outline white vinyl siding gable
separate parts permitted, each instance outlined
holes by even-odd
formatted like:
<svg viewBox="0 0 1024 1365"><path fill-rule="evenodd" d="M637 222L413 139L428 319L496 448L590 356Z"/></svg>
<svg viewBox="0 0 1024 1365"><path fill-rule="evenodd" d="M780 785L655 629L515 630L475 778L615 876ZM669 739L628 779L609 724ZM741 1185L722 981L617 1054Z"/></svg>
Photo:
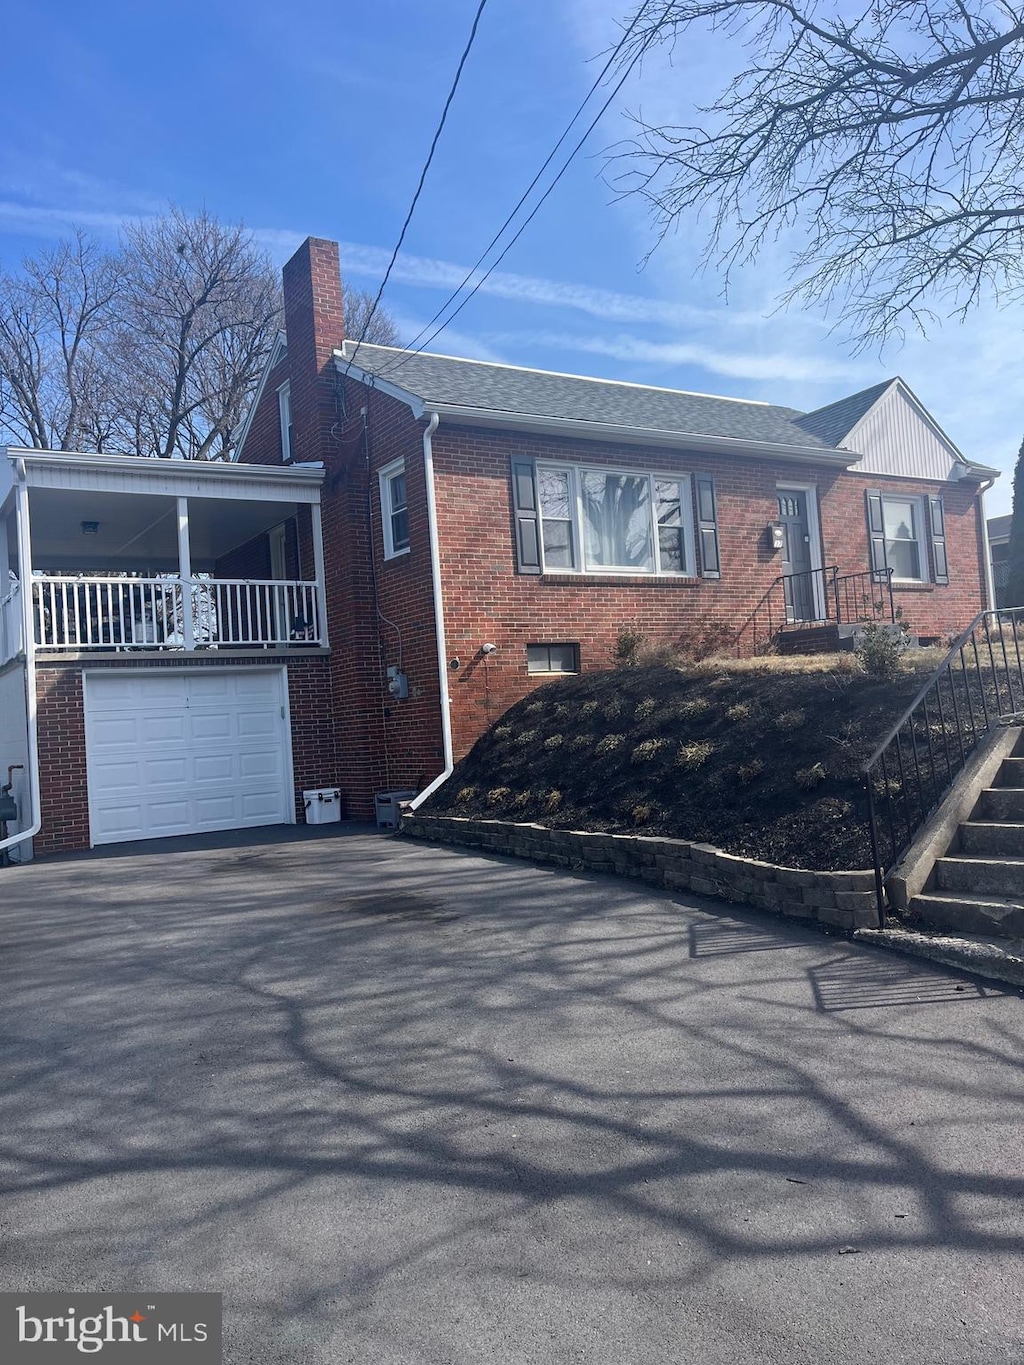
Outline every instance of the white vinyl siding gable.
<svg viewBox="0 0 1024 1365"><path fill-rule="evenodd" d="M689 476L540 463L536 469L538 511L543 571L596 574L640 574L686 576L694 575L693 518Z"/></svg>

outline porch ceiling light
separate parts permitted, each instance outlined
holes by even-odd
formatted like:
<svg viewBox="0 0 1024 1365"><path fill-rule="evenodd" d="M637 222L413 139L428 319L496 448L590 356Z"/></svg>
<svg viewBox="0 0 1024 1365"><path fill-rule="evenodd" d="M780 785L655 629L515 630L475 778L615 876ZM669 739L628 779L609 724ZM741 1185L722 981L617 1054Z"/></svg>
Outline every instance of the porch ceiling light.
<svg viewBox="0 0 1024 1365"><path fill-rule="evenodd" d="M82 533L86 535L93 535L98 534L100 524L96 521L89 521L83 520L80 524Z"/></svg>

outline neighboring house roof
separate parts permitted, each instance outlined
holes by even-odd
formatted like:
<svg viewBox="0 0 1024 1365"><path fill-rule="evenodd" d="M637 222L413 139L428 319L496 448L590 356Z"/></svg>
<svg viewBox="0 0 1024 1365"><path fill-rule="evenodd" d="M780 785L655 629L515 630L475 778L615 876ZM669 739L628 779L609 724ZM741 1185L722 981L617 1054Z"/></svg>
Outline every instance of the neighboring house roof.
<svg viewBox="0 0 1024 1365"><path fill-rule="evenodd" d="M875 385L796 418L796 424L809 433L816 436L829 445L835 447L840 446L853 429L896 380L890 379Z"/></svg>
<svg viewBox="0 0 1024 1365"><path fill-rule="evenodd" d="M697 435L826 451L832 449L829 442L797 425L798 411L764 402L720 397L618 381L612 381L425 353L408 353L398 348L346 343L339 353L341 370L351 361L358 370L417 396L427 408L459 408L493 416L546 418L579 425L626 427L655 434Z"/></svg>
<svg viewBox="0 0 1024 1365"><path fill-rule="evenodd" d="M1012 516L1008 515L990 518L987 523L988 536L990 543L1008 540L1011 528Z"/></svg>

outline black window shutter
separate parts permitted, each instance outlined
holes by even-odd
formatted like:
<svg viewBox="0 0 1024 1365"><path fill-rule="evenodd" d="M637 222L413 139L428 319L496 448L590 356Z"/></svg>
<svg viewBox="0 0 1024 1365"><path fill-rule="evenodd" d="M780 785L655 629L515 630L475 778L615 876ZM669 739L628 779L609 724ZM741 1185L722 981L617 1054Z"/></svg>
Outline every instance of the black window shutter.
<svg viewBox="0 0 1024 1365"><path fill-rule="evenodd" d="M944 511L941 497L931 496L928 499L931 543L932 547L932 560L934 572L934 581L940 585L947 585L949 580L944 521Z"/></svg>
<svg viewBox="0 0 1024 1365"><path fill-rule="evenodd" d="M696 476L696 488L701 576L707 579L720 579L721 575L715 493L713 479L707 476Z"/></svg>
<svg viewBox="0 0 1024 1365"><path fill-rule="evenodd" d="M883 507L881 491L875 490L866 490L867 520L871 570L875 580L885 580L888 576L888 565L885 542Z"/></svg>
<svg viewBox="0 0 1024 1365"><path fill-rule="evenodd" d="M541 574L539 523L534 465L532 461L519 461L514 459L512 463L512 478L517 568L520 574Z"/></svg>

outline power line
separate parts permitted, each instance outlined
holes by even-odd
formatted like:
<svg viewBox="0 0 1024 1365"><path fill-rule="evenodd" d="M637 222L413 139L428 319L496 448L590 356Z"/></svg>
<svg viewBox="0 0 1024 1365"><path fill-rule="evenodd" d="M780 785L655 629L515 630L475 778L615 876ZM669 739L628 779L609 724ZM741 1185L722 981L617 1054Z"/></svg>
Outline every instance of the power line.
<svg viewBox="0 0 1024 1365"><path fill-rule="evenodd" d="M402 246L419 198L461 76L475 38L482 14L488 0L480 0L465 47L461 56L424 164L411 202L389 263L372 305L364 321L356 346L360 345L364 340Z"/></svg>
<svg viewBox="0 0 1024 1365"><path fill-rule="evenodd" d="M638 12L614 49L605 65L538 171L508 216L462 280L409 344L402 348L403 353L381 372L386 374L398 369L413 355L421 352L448 326L496 268L535 216L612 102L646 49L647 43L642 44L627 66L622 76L553 180L515 234L451 315L420 346L416 344L456 299L508 228L564 142L629 39L633 30L647 9L646 3Z"/></svg>

